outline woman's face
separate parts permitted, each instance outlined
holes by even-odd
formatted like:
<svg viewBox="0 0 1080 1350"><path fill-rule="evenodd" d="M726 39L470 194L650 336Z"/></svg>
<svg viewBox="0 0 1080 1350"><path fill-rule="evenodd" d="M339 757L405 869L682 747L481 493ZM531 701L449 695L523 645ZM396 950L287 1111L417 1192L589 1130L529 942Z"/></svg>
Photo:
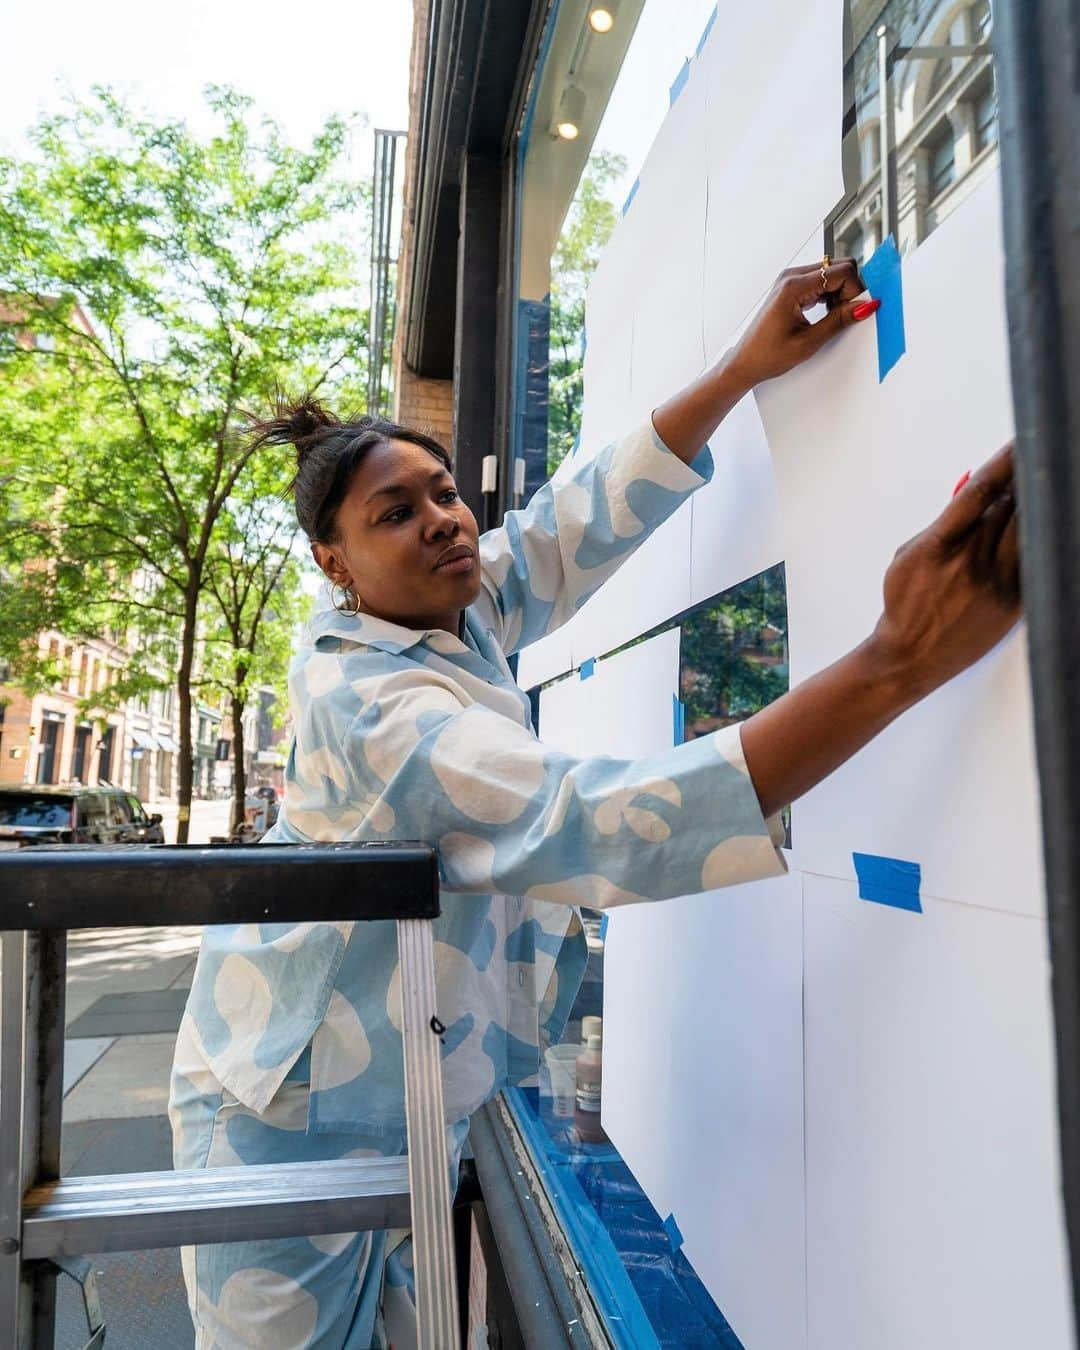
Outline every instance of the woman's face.
<svg viewBox="0 0 1080 1350"><path fill-rule="evenodd" d="M458 496L453 476L430 452L409 442L391 441L371 448L356 471L337 513L337 542L311 545L314 557L328 578L358 595L361 611L412 628L443 628L457 635L461 612L476 599L481 587L477 524L471 511Z"/></svg>

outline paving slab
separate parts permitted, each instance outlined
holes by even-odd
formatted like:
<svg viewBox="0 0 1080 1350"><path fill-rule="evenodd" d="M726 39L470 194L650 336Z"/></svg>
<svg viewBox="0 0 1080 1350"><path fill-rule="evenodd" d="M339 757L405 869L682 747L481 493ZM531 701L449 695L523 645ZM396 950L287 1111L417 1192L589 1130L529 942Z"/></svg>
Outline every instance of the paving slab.
<svg viewBox="0 0 1080 1350"><path fill-rule="evenodd" d="M104 1036L102 1037L90 1037L65 1041L64 1050L63 1085L63 1094L66 1096L113 1044L114 1037Z"/></svg>
<svg viewBox="0 0 1080 1350"><path fill-rule="evenodd" d="M175 1034L133 1034L120 1036L70 1092L64 1102L64 1123L115 1118L134 1118L166 1114L170 1073L175 1041Z"/></svg>
<svg viewBox="0 0 1080 1350"><path fill-rule="evenodd" d="M96 1037L169 1032L175 1035L179 1028L189 991L182 987L103 995L67 1027L68 1037Z"/></svg>
<svg viewBox="0 0 1080 1350"><path fill-rule="evenodd" d="M69 1026L104 994L143 992L167 988L176 983L190 982L202 929L195 926L176 926L162 929L122 929L76 930L69 933L65 1020Z"/></svg>

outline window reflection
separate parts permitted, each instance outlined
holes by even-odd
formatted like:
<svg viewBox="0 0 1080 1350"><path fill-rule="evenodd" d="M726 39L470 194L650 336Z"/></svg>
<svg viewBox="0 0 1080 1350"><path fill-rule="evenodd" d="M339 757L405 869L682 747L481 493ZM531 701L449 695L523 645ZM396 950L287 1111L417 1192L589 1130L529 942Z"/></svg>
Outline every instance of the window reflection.
<svg viewBox="0 0 1080 1350"><path fill-rule="evenodd" d="M945 0L848 0L849 38L845 55L854 105L845 124L845 181L849 195L832 220L835 252L865 260L878 245L889 226L902 253L912 252L993 169L996 162L997 113L990 48L992 9L984 0L965 5ZM879 62L881 28L885 28L889 76L887 109L893 121L888 179L881 171L881 112Z"/></svg>

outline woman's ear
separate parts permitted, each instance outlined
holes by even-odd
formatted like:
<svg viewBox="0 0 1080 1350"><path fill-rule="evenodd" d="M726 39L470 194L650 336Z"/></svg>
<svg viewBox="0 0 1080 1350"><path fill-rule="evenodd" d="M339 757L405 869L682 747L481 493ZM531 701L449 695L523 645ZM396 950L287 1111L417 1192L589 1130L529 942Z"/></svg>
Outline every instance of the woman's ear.
<svg viewBox="0 0 1080 1350"><path fill-rule="evenodd" d="M351 576L348 569L336 548L332 545L316 542L311 544L311 552L316 563L331 582L347 589L351 582Z"/></svg>

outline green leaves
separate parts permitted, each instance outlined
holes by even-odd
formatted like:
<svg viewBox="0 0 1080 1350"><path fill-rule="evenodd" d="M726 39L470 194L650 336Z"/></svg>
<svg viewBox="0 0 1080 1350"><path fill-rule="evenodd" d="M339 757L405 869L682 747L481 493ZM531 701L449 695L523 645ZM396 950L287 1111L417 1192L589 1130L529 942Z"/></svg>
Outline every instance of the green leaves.
<svg viewBox="0 0 1080 1350"><path fill-rule="evenodd" d="M246 528L265 501L278 511L292 471L290 455L271 450L254 455L236 431L242 409L263 407L277 388L301 391L320 384L322 397L356 407L366 384L366 313L359 301L360 278L366 273L366 184L344 178L341 167L352 124L332 117L308 147L294 147L235 90L214 86L205 93L217 127L202 140L182 122L149 119L107 89L38 121L27 159L0 158L0 582L0 654L22 679L36 678L35 633L47 625L81 637L121 628L132 652L130 680L170 683L190 692L200 623L212 627L210 577L219 577L223 557L248 561ZM275 613L291 624L299 591L298 565L285 564L278 577ZM266 560L253 542L257 568Z"/></svg>
<svg viewBox="0 0 1080 1350"><path fill-rule="evenodd" d="M585 323L585 296L590 278L619 216L616 207L605 194L626 169L625 157L601 151L590 156L551 261L549 340L548 469L552 474L571 448L580 428L583 388L582 373L583 357L582 340Z"/></svg>

